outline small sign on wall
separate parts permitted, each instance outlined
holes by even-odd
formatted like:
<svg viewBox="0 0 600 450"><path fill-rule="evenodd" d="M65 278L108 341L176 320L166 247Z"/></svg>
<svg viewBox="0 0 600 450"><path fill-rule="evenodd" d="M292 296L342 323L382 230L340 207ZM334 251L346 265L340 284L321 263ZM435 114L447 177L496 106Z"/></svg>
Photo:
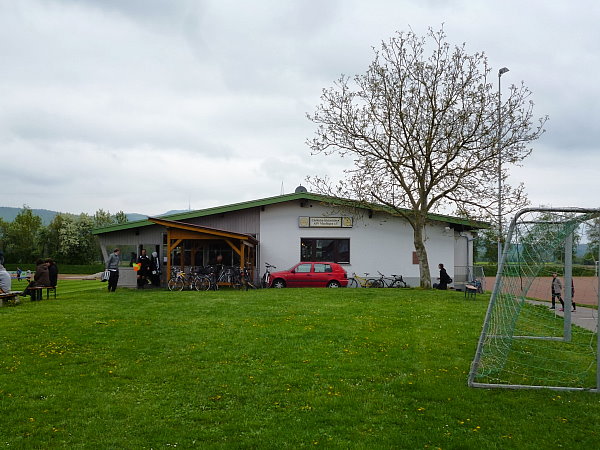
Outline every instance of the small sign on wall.
<svg viewBox="0 0 600 450"><path fill-rule="evenodd" d="M353 217L313 217L301 216L298 223L300 228L353 228Z"/></svg>

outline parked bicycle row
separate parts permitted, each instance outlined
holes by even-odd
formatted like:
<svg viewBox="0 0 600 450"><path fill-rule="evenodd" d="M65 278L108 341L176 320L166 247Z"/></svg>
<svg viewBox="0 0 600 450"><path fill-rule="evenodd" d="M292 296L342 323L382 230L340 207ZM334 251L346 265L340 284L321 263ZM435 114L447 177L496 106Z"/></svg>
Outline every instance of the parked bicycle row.
<svg viewBox="0 0 600 450"><path fill-rule="evenodd" d="M378 271L379 277L369 277L369 273L365 273L364 276L360 276L354 273L352 278L349 279L348 283L348 287L357 288L361 287L368 288L408 288L409 286L403 279L402 275L392 274L390 278Z"/></svg>
<svg viewBox="0 0 600 450"><path fill-rule="evenodd" d="M388 277L378 271L380 277L369 277L369 272L361 276L354 273L352 277L348 277L345 271L339 264L322 262L302 262L285 271L272 272L276 267L268 263L265 264L266 270L261 278L260 287L264 288L305 287L323 287L336 288L341 287L364 288L408 288L409 286L403 279L402 275L392 275ZM252 281L248 270L235 266L219 266L191 267L185 272L176 267L172 269L172 273L167 285L169 290L180 291L185 289L201 291L218 290L220 286L229 286L235 289L257 289Z"/></svg>
<svg viewBox="0 0 600 450"><path fill-rule="evenodd" d="M199 291L218 290L220 285L227 285L235 289L243 289L256 288L252 282L248 269L235 266L205 266L203 267L191 267L187 273L178 268L173 268L170 279L167 284L169 290L176 291L180 291L186 289Z"/></svg>

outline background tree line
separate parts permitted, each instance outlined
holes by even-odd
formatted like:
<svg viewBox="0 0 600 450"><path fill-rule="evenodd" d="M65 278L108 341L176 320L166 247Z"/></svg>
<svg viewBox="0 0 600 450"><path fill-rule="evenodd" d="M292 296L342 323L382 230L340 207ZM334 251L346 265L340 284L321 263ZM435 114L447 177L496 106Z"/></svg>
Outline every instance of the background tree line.
<svg viewBox="0 0 600 450"><path fill-rule="evenodd" d="M600 238L599 227L599 220L597 219L585 224L573 232L573 264L593 266L597 264ZM495 264L498 259L497 232L493 229L479 230L475 243L475 263L490 263L496 268ZM562 248L558 248L554 256L556 263L564 263L564 256ZM588 243L581 243L586 239ZM582 246L586 247L584 252Z"/></svg>
<svg viewBox="0 0 600 450"><path fill-rule="evenodd" d="M91 234L94 228L127 222L127 215L121 211L115 214L99 209L93 216L83 213L78 216L70 214L58 213L49 225L44 226L40 217L34 214L29 206L25 206L11 223L0 218L0 247L5 255L5 262L13 264L27 264L34 263L36 259L50 257L59 263L68 264L88 264L101 261L102 257L97 236Z"/></svg>

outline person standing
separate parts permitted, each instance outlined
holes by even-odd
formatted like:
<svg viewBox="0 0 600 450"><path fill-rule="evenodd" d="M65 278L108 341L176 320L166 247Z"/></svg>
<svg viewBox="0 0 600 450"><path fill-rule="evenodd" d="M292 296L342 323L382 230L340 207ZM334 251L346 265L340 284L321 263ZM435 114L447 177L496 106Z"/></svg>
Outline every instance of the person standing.
<svg viewBox="0 0 600 450"><path fill-rule="evenodd" d="M115 292L117 287L119 276L120 250L117 247L109 257L106 264L106 268L110 273L108 283L108 292Z"/></svg>
<svg viewBox="0 0 600 450"><path fill-rule="evenodd" d="M555 309L556 305L556 299L558 299L564 308L564 303L562 297L562 283L556 272L552 275L553 277L551 287L551 292L552 296L551 301L551 305L550 309Z"/></svg>
<svg viewBox="0 0 600 450"><path fill-rule="evenodd" d="M151 282L154 287L160 287L161 264L159 259L158 254L155 250L152 254L151 260L150 275Z"/></svg>
<svg viewBox="0 0 600 450"><path fill-rule="evenodd" d="M146 249L142 249L140 255L137 260L137 262L140 266L137 275L137 285L138 289L143 289L148 282L148 276L150 272L151 263L150 259L147 255Z"/></svg>
<svg viewBox="0 0 600 450"><path fill-rule="evenodd" d="M572 312L576 312L576 304L574 301L574 299L575 291L573 278L571 278L571 298L572 308ZM564 310L564 306L563 304L563 308Z"/></svg>

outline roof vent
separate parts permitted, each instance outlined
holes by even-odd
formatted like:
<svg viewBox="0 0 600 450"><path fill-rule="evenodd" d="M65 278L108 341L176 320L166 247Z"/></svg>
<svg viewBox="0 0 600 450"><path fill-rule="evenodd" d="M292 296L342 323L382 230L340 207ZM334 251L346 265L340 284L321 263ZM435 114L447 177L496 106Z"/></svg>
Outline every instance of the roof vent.
<svg viewBox="0 0 600 450"><path fill-rule="evenodd" d="M308 192L306 188L304 186L300 185L295 189L295 193L304 193Z"/></svg>

